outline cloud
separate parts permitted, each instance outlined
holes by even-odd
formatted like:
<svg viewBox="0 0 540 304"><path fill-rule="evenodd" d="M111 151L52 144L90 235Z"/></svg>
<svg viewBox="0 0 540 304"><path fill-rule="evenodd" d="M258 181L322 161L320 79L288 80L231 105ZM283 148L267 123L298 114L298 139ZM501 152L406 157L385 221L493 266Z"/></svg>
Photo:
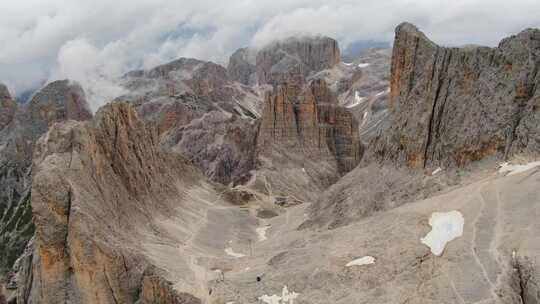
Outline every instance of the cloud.
<svg viewBox="0 0 540 304"><path fill-rule="evenodd" d="M77 80L90 92L93 109L105 102L119 89L111 80L129 70L142 67L148 68L182 56L215 61L224 64L234 49L248 45L260 46L273 40L299 34L321 34L334 37L340 41L342 47L361 40L392 41L394 27L402 21L414 22L436 42L448 45L456 45L473 43L495 46L499 40L524 28L540 26L540 3L536 0L453 0L335 0L230 0L226 1L204 0L93 0L2 0L0 7L0 81L8 83L17 93L36 86L44 80L53 80L60 77Z"/></svg>

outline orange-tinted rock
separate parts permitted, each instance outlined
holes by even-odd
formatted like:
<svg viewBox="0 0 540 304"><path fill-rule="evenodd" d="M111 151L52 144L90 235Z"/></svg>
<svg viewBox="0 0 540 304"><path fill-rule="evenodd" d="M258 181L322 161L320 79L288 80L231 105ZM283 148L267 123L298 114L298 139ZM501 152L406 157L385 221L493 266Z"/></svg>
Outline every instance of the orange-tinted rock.
<svg viewBox="0 0 540 304"><path fill-rule="evenodd" d="M262 153L272 149L275 145L283 147L288 151L302 154L312 159L336 159L340 173L346 173L356 166L360 160L362 149L359 139L356 120L347 110L338 106L336 98L328 88L324 80L317 79L312 82L303 90L293 85L280 85L272 92L267 95L257 143L258 150Z"/></svg>
<svg viewBox="0 0 540 304"><path fill-rule="evenodd" d="M0 83L0 130L7 126L13 119L15 115L17 108L17 104L12 98L6 86Z"/></svg>
<svg viewBox="0 0 540 304"><path fill-rule="evenodd" d="M540 83L540 78L537 72L540 68L540 30L529 29L503 40L497 48L477 47L451 48L440 47L431 41L413 25L405 23L397 27L392 58L389 128L370 143L368 155L380 160L390 160L396 163L416 168L430 166L462 166L490 155L504 157L517 152L538 153L540 129L538 107L540 96L536 88Z"/></svg>

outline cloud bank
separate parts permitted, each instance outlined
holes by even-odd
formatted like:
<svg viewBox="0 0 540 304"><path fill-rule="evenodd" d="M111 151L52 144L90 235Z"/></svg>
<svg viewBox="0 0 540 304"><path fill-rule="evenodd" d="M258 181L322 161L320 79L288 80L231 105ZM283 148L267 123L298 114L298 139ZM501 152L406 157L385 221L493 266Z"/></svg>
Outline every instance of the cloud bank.
<svg viewBox="0 0 540 304"><path fill-rule="evenodd" d="M236 49L247 45L260 46L273 40L300 34L324 34L338 39L342 47L361 40L392 41L394 27L402 21L414 22L435 41L447 45L473 44L496 45L500 39L528 27L540 27L540 3L536 0L386 0L230 0L226 1L204 0L93 0L2 0L0 7L0 80L18 93L40 85L44 81L67 78L80 82L86 90L94 110L122 90L114 84L114 79L131 69L151 67L182 56L214 61L226 64L229 55Z"/></svg>

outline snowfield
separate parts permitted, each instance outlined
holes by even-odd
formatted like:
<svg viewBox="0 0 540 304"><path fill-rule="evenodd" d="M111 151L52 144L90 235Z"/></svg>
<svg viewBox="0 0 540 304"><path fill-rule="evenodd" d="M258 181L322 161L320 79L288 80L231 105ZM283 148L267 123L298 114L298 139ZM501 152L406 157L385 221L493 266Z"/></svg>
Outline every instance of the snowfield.
<svg viewBox="0 0 540 304"><path fill-rule="evenodd" d="M464 217L459 211L451 211L449 212L433 212L429 221L429 223L432 229L425 237L421 239L421 242L429 247L434 255L440 256L443 252L447 243L463 235Z"/></svg>
<svg viewBox="0 0 540 304"><path fill-rule="evenodd" d="M361 266L365 265L374 264L375 262L375 258L371 256L364 256L364 257L357 259L354 260L346 264L346 267L357 266Z"/></svg>
<svg viewBox="0 0 540 304"><path fill-rule="evenodd" d="M437 168L433 171L431 175L433 176L441 172L442 172L442 168L440 167Z"/></svg>
<svg viewBox="0 0 540 304"><path fill-rule="evenodd" d="M352 108L359 105L363 103L365 99L365 97L360 97L360 96L358 92L359 91L355 91L355 99L353 103L347 105L346 108Z"/></svg>
<svg viewBox="0 0 540 304"><path fill-rule="evenodd" d="M285 285L282 290L282 294L281 296L275 295L270 296L266 295L264 295L258 298L261 301L267 304L294 304L294 300L298 297L299 293L293 292L289 292L287 286Z"/></svg>
<svg viewBox="0 0 540 304"><path fill-rule="evenodd" d="M270 225L265 226L256 228L256 233L257 231L259 241L263 241L267 240L266 233L266 232L270 227Z"/></svg>
<svg viewBox="0 0 540 304"><path fill-rule="evenodd" d="M535 161L537 162L532 162L522 165L512 165L507 162L501 164L500 166L499 173L503 174L507 173L509 176L521 173L537 167L540 166L540 161Z"/></svg>
<svg viewBox="0 0 540 304"><path fill-rule="evenodd" d="M230 256L237 258L241 258L247 256L244 254L234 252L232 248L230 247L229 247L225 249L225 252Z"/></svg>

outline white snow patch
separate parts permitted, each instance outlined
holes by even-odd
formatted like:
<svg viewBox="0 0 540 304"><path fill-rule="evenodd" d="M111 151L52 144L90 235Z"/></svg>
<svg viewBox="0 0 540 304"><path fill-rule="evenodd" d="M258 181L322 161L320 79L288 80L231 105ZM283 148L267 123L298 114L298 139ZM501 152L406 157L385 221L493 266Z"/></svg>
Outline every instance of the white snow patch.
<svg viewBox="0 0 540 304"><path fill-rule="evenodd" d="M225 252L229 255L236 258L241 258L247 256L244 254L234 252L232 248L230 247L229 247L225 249Z"/></svg>
<svg viewBox="0 0 540 304"><path fill-rule="evenodd" d="M440 167L437 168L433 171L431 175L433 176L441 172L442 172L442 168Z"/></svg>
<svg viewBox="0 0 540 304"><path fill-rule="evenodd" d="M294 300L298 297L299 293L293 292L289 292L287 286L285 285L282 290L282 294L281 296L275 295L270 296L266 295L264 295L258 298L261 301L267 304L294 304Z"/></svg>
<svg viewBox="0 0 540 304"><path fill-rule="evenodd" d="M259 241L263 241L267 240L266 233L266 232L270 227L270 225L265 226L256 228L256 233L257 231Z"/></svg>
<svg viewBox="0 0 540 304"><path fill-rule="evenodd" d="M429 223L432 229L424 238L421 238L421 242L429 247L434 255L440 256L444 250L447 243L458 237L462 236L463 232L464 220L463 215L458 211L451 211L449 212L433 212L430 218Z"/></svg>
<svg viewBox="0 0 540 304"><path fill-rule="evenodd" d="M369 66L371 64L367 63L362 63L358 64L358 67L361 68L365 68Z"/></svg>
<svg viewBox="0 0 540 304"><path fill-rule="evenodd" d="M535 161L537 162L531 162L524 165L512 165L507 162L500 164L499 174L500 173L502 174L507 173L508 176L513 175L521 173L537 167L540 166L540 161Z"/></svg>
<svg viewBox="0 0 540 304"><path fill-rule="evenodd" d="M384 91L382 91L378 93L375 95L376 97L380 96L384 94L386 94L390 92L390 88L388 88Z"/></svg>
<svg viewBox="0 0 540 304"><path fill-rule="evenodd" d="M306 172L305 168L302 168L302 170L305 174Z"/></svg>
<svg viewBox="0 0 540 304"><path fill-rule="evenodd" d="M371 256L364 256L364 257L356 259L346 264L346 267L357 266L359 266L373 264L375 263L375 258Z"/></svg>
<svg viewBox="0 0 540 304"><path fill-rule="evenodd" d="M230 302L226 302L226 304L233 304L236 302L232 301L228 301Z"/></svg>
<svg viewBox="0 0 540 304"><path fill-rule="evenodd" d="M353 63L352 62L350 63L342 62L343 64L347 66L351 66Z"/></svg>
<svg viewBox="0 0 540 304"><path fill-rule="evenodd" d="M346 106L346 108L351 108L356 106L364 102L365 98L366 97L360 97L358 91L355 91L355 101L352 103Z"/></svg>

